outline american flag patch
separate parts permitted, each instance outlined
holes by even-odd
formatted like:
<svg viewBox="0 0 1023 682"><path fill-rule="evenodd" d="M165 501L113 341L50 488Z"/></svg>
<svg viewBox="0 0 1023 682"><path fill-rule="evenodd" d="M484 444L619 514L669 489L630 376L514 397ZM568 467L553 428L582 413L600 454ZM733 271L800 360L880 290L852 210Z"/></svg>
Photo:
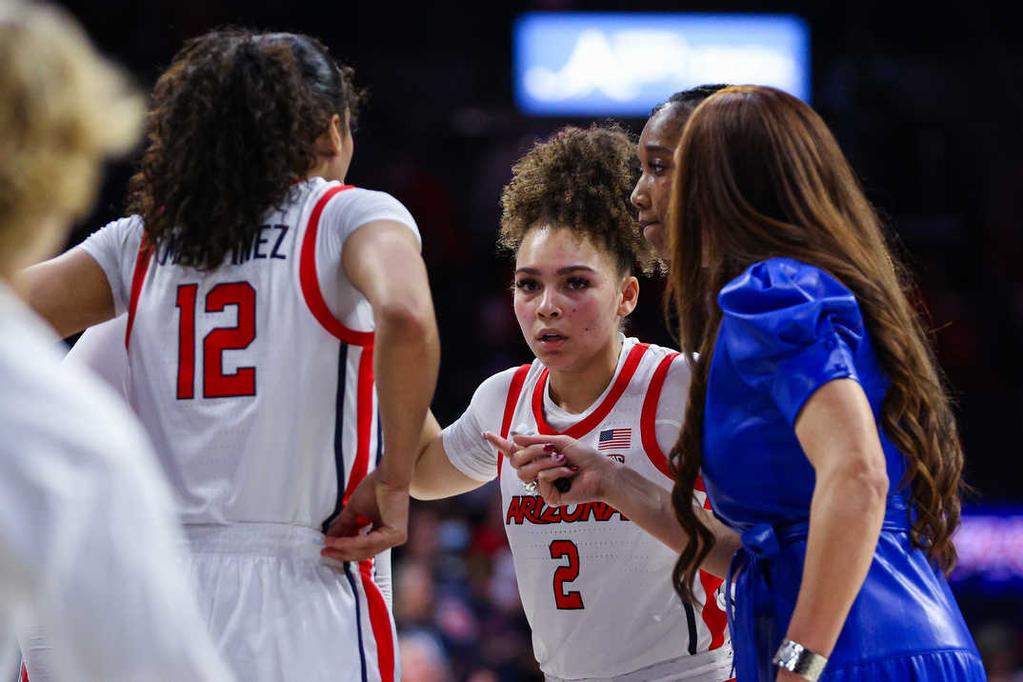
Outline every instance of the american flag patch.
<svg viewBox="0 0 1023 682"><path fill-rule="evenodd" d="M631 428L614 428L600 431L598 439L598 451L613 449L626 449L630 447L631 437Z"/></svg>

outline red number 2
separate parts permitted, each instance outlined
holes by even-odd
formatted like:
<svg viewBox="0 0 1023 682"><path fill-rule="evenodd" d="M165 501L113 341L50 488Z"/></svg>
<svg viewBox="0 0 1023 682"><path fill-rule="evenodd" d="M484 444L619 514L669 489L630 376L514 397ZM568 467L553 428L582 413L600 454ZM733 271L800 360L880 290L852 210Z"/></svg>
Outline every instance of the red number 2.
<svg viewBox="0 0 1023 682"><path fill-rule="evenodd" d="M240 367L234 374L223 374L223 352L227 350L239 350L247 348L256 337L255 316L256 291L248 282L218 283L206 296L205 313L222 313L227 306L237 306L237 324L232 327L220 327L209 332L203 340L203 398L254 396L256 392L256 371L254 367ZM195 320L198 284L187 284L178 286L176 304L180 311L177 392L177 399L193 399L195 391Z"/></svg>
<svg viewBox="0 0 1023 682"><path fill-rule="evenodd" d="M554 540L549 547L551 559L568 558L568 563L558 567L553 576L553 587L556 606L561 610L575 610L584 608L583 600L579 591L565 591L565 583L571 582L578 578L579 572L579 559L578 550L574 542L567 540Z"/></svg>

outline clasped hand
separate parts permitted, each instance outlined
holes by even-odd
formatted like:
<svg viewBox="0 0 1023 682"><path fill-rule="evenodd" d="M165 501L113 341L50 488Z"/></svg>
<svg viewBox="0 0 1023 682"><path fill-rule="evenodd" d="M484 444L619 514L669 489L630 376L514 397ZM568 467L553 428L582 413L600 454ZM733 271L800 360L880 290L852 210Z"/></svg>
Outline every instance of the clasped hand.
<svg viewBox="0 0 1023 682"><path fill-rule="evenodd" d="M403 544L406 540L409 505L409 486L394 485L381 478L379 470L374 470L363 479L346 502L341 514L331 525L327 532L321 556L343 561L361 561L372 557L389 548Z"/></svg>
<svg viewBox="0 0 1023 682"><path fill-rule="evenodd" d="M512 434L511 441L488 432L483 435L492 445L504 453L508 463L516 470L518 478L525 483L535 482L539 492L547 504L554 506L604 500L618 465L589 447L567 436L541 435L531 436ZM554 485L558 479L567 479L571 485L563 492Z"/></svg>

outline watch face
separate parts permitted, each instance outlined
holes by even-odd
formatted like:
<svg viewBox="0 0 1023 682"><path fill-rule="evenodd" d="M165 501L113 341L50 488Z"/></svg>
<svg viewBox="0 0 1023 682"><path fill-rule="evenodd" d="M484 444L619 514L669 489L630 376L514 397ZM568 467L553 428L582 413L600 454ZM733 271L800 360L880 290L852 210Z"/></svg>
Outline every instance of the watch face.
<svg viewBox="0 0 1023 682"><path fill-rule="evenodd" d="M806 649L798 643L786 640L779 649L772 662L782 669L802 675L806 680L817 680L826 665L828 659Z"/></svg>
<svg viewBox="0 0 1023 682"><path fill-rule="evenodd" d="M793 642L787 641L782 644L777 653L774 660L775 664L789 671L793 671L803 648Z"/></svg>

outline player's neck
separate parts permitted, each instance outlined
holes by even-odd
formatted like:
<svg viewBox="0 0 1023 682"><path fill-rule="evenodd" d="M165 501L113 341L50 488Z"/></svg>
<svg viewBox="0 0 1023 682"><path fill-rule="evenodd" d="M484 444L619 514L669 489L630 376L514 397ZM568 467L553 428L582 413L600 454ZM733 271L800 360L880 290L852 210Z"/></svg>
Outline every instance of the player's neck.
<svg viewBox="0 0 1023 682"><path fill-rule="evenodd" d="M565 370L550 370L548 387L552 401L562 409L573 414L579 414L588 410L606 389L613 379L618 364L622 343L618 337L607 347L606 352L600 353L584 366Z"/></svg>

